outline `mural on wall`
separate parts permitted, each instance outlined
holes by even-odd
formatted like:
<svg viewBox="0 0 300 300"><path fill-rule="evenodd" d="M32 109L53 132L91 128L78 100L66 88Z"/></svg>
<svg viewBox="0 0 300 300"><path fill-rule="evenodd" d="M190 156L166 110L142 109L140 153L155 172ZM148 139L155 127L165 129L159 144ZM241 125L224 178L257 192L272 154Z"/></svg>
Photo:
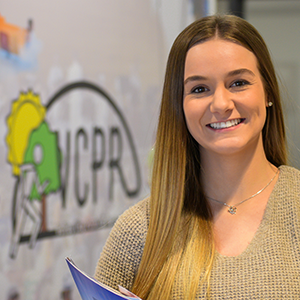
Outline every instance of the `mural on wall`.
<svg viewBox="0 0 300 300"><path fill-rule="evenodd" d="M20 69L28 69L36 67L37 63L37 56L41 48L41 44L36 37L34 33L33 26L33 20L31 19L28 20L27 28L23 28L18 26L14 24L8 23L4 17L0 13L0 62L5 63L9 63Z"/></svg>
<svg viewBox="0 0 300 300"><path fill-rule="evenodd" d="M189 18L185 13L191 9L184 5L191 0L146 1L134 0L125 1L117 0L111 2L94 0L69 2L65 0L55 0L41 3L35 0L20 1L14 0L2 0L0 11L0 130L0 298L14 300L35 300L80 299L65 261L66 256L71 257L87 273L92 276L102 248L116 218L126 209L149 195L149 172L153 153L149 154L154 142L166 57L171 41Z"/></svg>
<svg viewBox="0 0 300 300"><path fill-rule="evenodd" d="M15 25L7 23L4 17L0 15L0 48L10 53L14 54L19 55L26 42L29 40L30 33L32 28L32 21L28 21L28 27L27 29L21 28Z"/></svg>
<svg viewBox="0 0 300 300"><path fill-rule="evenodd" d="M20 94L19 98L12 103L11 112L7 119L8 133L6 139L8 154L7 161L12 165L12 174L15 178L15 183L12 202L12 236L9 254L12 258L16 257L19 244L28 243L30 248L34 248L37 239L47 238L95 230L105 226L112 226L116 217L90 220L86 224L80 220L67 226L55 228L47 228L47 196L52 192L61 200L61 209L66 209L66 192L68 188L70 168L70 134L67 140L67 145L62 153L58 140L59 132L51 130L46 117L48 111L60 101L63 101L65 95L75 90L86 90L93 93L99 97L98 101L104 101L111 107L113 112L119 120L119 125L110 126L105 134L105 129L94 123L92 137L92 160L89 164L93 177L92 192L87 184L84 184L83 192L79 191L81 184L79 176L80 169L80 140L83 140L83 148L88 148L88 135L84 128L77 128L75 143L74 165L75 191L78 207L84 207L91 192L94 205L99 201L97 193L97 173L105 166L109 171L108 200L112 201L112 192L114 188L114 176L118 175L125 194L129 197L137 196L141 187L141 174L137 154L132 135L123 114L109 95L97 85L83 81L69 84L57 92L48 102L46 106L42 105L39 96L30 91ZM133 188L128 185L128 179L124 170L124 141L127 141L132 160L135 182ZM32 223L27 233L25 227L26 219ZM64 175L61 174L61 165L64 165L65 171Z"/></svg>

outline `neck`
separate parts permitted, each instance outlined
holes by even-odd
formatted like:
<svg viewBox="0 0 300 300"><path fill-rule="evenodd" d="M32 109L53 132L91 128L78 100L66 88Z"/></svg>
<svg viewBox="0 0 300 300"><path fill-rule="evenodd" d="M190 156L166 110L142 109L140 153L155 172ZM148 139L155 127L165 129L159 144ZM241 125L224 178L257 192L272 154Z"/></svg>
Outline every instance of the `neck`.
<svg viewBox="0 0 300 300"><path fill-rule="evenodd" d="M277 169L267 161L262 145L258 147L230 155L222 155L217 153L207 152L201 149L202 173L202 179L205 192L207 196L229 204L234 204L254 194L270 181Z"/></svg>

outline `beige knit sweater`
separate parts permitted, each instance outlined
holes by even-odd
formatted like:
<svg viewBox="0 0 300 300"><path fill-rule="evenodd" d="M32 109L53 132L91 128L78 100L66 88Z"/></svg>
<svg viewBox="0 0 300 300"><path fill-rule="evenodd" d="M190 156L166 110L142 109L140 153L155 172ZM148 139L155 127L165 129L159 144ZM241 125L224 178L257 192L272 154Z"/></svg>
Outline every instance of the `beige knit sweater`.
<svg viewBox="0 0 300 300"><path fill-rule="evenodd" d="M288 166L281 166L279 178L269 199L263 219L251 243L243 253L235 257L225 257L216 252L216 256L211 276L211 299L300 299L300 171ZM130 289L139 265L143 251L149 219L149 204L147 198L132 207L120 216L112 230L101 255L96 269L95 278L104 283L116 289L119 284ZM180 284L174 288L172 299L183 299ZM204 299L204 292L199 288L197 299Z"/></svg>

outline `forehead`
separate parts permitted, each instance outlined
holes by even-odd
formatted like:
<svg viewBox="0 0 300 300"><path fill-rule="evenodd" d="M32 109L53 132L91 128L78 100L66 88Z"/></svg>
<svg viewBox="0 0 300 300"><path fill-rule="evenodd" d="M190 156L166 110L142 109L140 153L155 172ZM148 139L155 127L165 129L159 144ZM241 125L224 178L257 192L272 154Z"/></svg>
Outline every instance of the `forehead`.
<svg viewBox="0 0 300 300"><path fill-rule="evenodd" d="M245 68L249 68L253 71L258 71L257 64L258 66L257 58L253 53L243 46L237 43L217 38L218 39L212 39L195 45L189 49L186 56L185 67L185 73L189 72L195 72L200 70L203 72L210 70L219 71L224 71L230 69Z"/></svg>

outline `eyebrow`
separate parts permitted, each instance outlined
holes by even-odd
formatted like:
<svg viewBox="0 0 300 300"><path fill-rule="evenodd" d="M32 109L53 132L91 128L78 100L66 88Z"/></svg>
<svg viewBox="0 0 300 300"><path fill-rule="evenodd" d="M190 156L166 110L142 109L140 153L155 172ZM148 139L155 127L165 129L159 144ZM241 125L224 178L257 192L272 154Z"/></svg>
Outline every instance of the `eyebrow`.
<svg viewBox="0 0 300 300"><path fill-rule="evenodd" d="M248 74L252 76L256 76L255 75L251 70L244 68L240 69L239 69L231 71L226 75L230 77L233 76L245 74ZM184 85L192 81L207 80L208 80L208 78L204 76L196 75L194 75L189 77L184 80Z"/></svg>
<svg viewBox="0 0 300 300"><path fill-rule="evenodd" d="M240 69L239 69L231 71L228 74L228 76L233 76L237 75L246 74L244 73L251 75L251 76L255 76L255 75L251 70L244 68Z"/></svg>
<svg viewBox="0 0 300 300"><path fill-rule="evenodd" d="M191 76L185 79L184 81L184 85L185 85L189 82L194 81L205 80L209 79L207 77L196 75L192 76Z"/></svg>

